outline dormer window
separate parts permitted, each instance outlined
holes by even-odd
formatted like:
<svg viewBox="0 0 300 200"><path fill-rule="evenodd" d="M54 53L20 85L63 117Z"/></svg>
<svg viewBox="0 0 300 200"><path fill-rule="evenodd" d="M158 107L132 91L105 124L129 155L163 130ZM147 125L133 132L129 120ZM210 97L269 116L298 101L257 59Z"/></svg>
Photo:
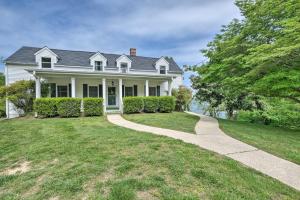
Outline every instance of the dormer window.
<svg viewBox="0 0 300 200"><path fill-rule="evenodd" d="M121 71L122 73L126 73L128 68L128 64L126 63L121 63Z"/></svg>
<svg viewBox="0 0 300 200"><path fill-rule="evenodd" d="M51 68L51 58L49 57L42 57L41 60L41 64L42 68Z"/></svg>
<svg viewBox="0 0 300 200"><path fill-rule="evenodd" d="M103 62L101 61L95 61L95 70L98 71L102 71L103 69Z"/></svg>
<svg viewBox="0 0 300 200"><path fill-rule="evenodd" d="M166 74L166 66L160 66L160 74Z"/></svg>

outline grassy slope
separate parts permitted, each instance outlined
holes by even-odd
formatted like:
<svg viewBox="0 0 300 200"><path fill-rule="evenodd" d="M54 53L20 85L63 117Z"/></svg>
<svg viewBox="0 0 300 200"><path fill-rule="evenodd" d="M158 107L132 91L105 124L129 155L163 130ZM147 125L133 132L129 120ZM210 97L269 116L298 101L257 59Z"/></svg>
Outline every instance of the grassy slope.
<svg viewBox="0 0 300 200"><path fill-rule="evenodd" d="M257 124L253 124L245 122L241 122L225 120L219 119L220 127L229 135L235 138L264 150L278 156L299 164L300 164L300 131L293 130L263 125Z"/></svg>
<svg viewBox="0 0 300 200"><path fill-rule="evenodd" d="M196 124L199 120L199 117L182 112L175 112L171 113L154 113L134 114L124 115L124 118L131 121L139 123L148 125L153 126L170 129L182 131L191 133L195 133L194 129Z"/></svg>
<svg viewBox="0 0 300 200"><path fill-rule="evenodd" d="M85 196L95 199L132 199L136 197L142 199L154 197L161 199L218 199L300 199L300 193L288 187L269 177L265 176L234 161L179 141L172 139L134 131L114 126L101 117L94 118L56 119L23 119L4 121L0 122L0 172L10 167L19 161L30 161L31 170L23 174L6 176L0 175L0 199L20 199L21 197L35 199L47 199L51 197L59 197L59 199L80 199Z"/></svg>

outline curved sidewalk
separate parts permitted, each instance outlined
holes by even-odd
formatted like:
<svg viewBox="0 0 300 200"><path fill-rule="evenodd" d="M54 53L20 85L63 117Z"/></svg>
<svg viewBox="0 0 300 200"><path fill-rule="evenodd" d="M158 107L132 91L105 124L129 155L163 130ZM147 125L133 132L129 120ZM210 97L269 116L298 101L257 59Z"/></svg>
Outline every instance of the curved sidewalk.
<svg viewBox="0 0 300 200"><path fill-rule="evenodd" d="M184 141L184 142L194 144L202 148L224 155L240 162L249 167L253 168L282 182L300 191L300 166L291 162L280 158L232 138L224 133L219 127L218 121L216 119L206 116L193 113L188 114L193 114L201 117L195 128L196 134L192 134L184 132L150 126L139 124L126 120L119 114L107 115L107 120L116 125L135 130L145 132L166 136Z"/></svg>

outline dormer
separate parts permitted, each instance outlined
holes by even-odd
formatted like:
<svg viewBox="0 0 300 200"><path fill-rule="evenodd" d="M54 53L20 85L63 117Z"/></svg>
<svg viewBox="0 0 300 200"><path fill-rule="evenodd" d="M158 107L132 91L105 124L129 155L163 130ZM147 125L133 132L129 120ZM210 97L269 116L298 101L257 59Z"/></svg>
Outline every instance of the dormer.
<svg viewBox="0 0 300 200"><path fill-rule="evenodd" d="M156 69L159 74L167 74L169 70L169 62L163 57L160 58L160 59L156 61L155 66Z"/></svg>
<svg viewBox="0 0 300 200"><path fill-rule="evenodd" d="M118 68L120 72L127 73L131 67L131 65L132 61L124 54L122 55L118 58L116 59L117 67Z"/></svg>
<svg viewBox="0 0 300 200"><path fill-rule="evenodd" d="M37 64L38 62L38 67L41 68L53 68L53 66L58 60L58 56L46 46L45 47L41 49L34 54L35 56L35 60Z"/></svg>
<svg viewBox="0 0 300 200"><path fill-rule="evenodd" d="M105 57L99 52L96 53L89 58L90 60L90 65L93 66L93 70L96 71L104 71L104 70L107 65L107 61L106 57Z"/></svg>

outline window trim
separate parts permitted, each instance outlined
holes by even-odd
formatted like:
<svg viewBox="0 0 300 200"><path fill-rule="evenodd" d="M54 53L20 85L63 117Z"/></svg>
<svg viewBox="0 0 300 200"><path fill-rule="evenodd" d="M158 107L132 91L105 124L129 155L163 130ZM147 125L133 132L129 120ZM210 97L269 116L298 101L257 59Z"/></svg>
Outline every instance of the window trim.
<svg viewBox="0 0 300 200"><path fill-rule="evenodd" d="M167 74L167 67L165 65L161 65L159 69L159 74ZM163 66L164 68L164 73L161 73L162 69Z"/></svg>
<svg viewBox="0 0 300 200"><path fill-rule="evenodd" d="M52 58L50 57L41 57L41 68L43 68L47 69L52 68ZM43 67L43 63L48 64L50 64L50 67ZM42 60L46 58L47 59L50 59L50 61L46 61L46 62Z"/></svg>
<svg viewBox="0 0 300 200"><path fill-rule="evenodd" d="M104 69L103 65L103 61L95 60L94 63L94 71L103 71L103 67ZM95 64L98 62L101 64L99 66L101 70L99 70L97 69L98 65Z"/></svg>

